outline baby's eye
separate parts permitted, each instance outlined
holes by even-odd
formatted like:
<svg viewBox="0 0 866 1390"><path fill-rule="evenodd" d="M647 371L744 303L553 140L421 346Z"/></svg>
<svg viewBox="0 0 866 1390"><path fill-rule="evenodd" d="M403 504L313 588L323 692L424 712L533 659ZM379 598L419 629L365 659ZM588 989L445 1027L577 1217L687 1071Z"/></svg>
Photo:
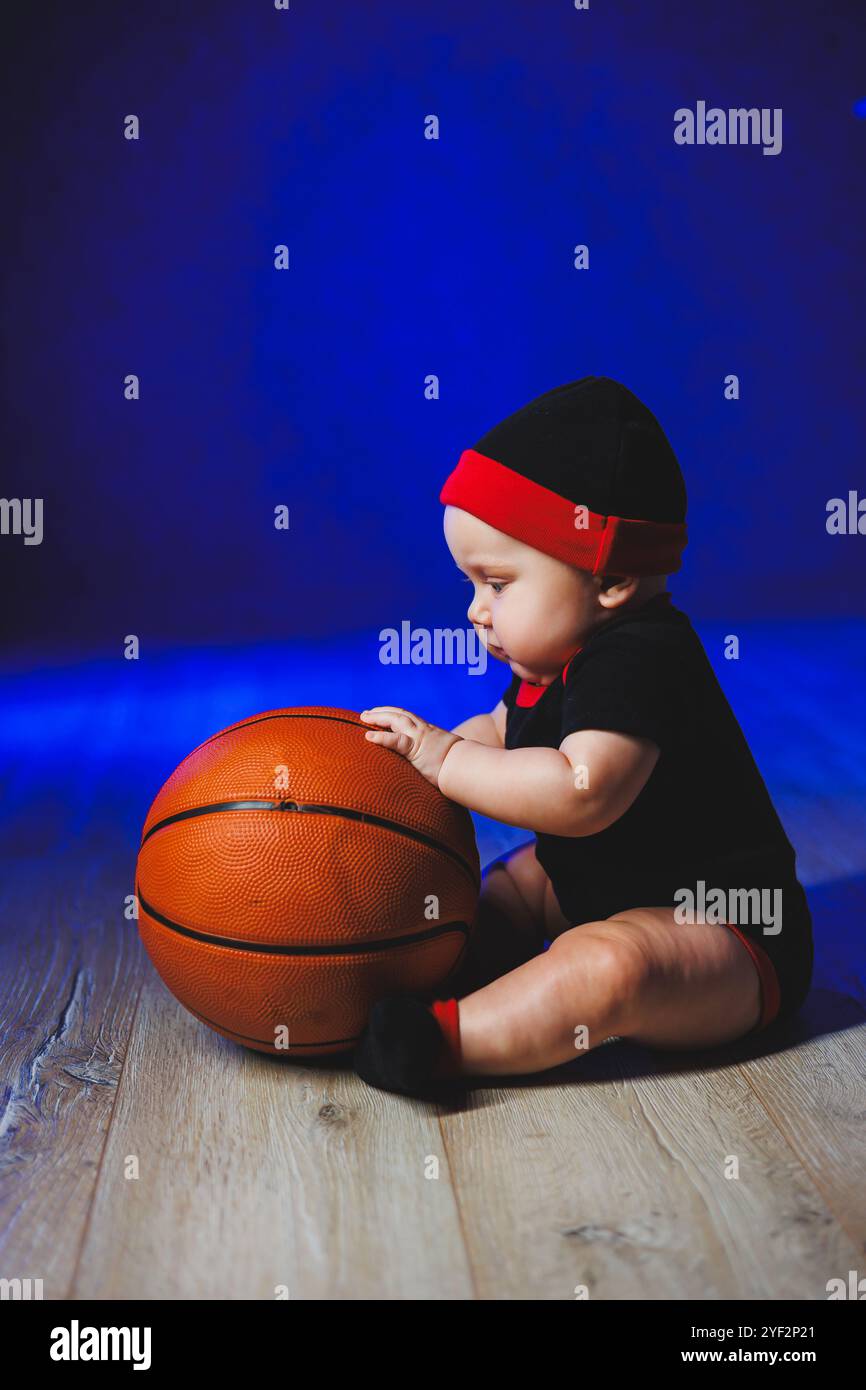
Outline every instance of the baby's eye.
<svg viewBox="0 0 866 1390"><path fill-rule="evenodd" d="M490 581L490 586L494 591L495 593L499 594L505 586L503 582L494 581ZM462 582L467 583L474 583L468 576L462 576Z"/></svg>

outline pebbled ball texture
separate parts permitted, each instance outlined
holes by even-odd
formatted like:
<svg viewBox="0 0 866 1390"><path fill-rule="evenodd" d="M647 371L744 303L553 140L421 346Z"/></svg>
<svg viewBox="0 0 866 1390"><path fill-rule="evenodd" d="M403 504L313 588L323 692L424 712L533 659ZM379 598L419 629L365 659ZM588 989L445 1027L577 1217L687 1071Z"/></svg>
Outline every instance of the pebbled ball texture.
<svg viewBox="0 0 866 1390"><path fill-rule="evenodd" d="M459 965L474 922L480 887L480 867L471 815L433 788L403 757L364 738L366 729L354 711L316 706L270 711L250 717L210 737L185 758L156 796L144 824L136 876L140 933L153 964L172 993L196 1017L221 1034L254 1049L296 1059L323 1056L354 1048L375 999L395 991L432 995Z"/></svg>

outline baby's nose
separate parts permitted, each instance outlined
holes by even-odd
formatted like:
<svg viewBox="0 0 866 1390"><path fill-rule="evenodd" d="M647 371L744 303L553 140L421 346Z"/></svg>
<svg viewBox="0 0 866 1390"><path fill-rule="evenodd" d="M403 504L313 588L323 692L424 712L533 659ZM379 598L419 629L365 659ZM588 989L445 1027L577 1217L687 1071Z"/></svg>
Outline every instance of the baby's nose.
<svg viewBox="0 0 866 1390"><path fill-rule="evenodd" d="M469 621L476 625L481 624L486 615L485 611L477 599L474 598L468 609L467 614Z"/></svg>

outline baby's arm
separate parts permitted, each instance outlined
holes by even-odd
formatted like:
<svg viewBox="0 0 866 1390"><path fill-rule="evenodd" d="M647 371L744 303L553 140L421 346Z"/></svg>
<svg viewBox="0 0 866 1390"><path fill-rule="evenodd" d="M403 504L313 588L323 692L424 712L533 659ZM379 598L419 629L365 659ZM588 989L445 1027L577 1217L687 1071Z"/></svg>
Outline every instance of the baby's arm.
<svg viewBox="0 0 866 1390"><path fill-rule="evenodd" d="M445 796L474 811L517 827L554 835L580 835L594 833L589 813L590 799L586 791L576 789L574 771L567 757L559 750L546 747L507 749L491 741L488 745L463 735L448 749L438 774L438 787ZM480 716L492 721L493 716Z"/></svg>
<svg viewBox="0 0 866 1390"><path fill-rule="evenodd" d="M504 749L507 708L501 699L492 712L471 717L450 731L460 735L462 741L449 750L439 772L438 785L443 794L475 811L521 828L555 834L574 834L574 811L580 795L574 789L574 772L568 759L554 749ZM459 768L455 771L454 748L464 748ZM465 754L471 749L481 755L480 760ZM493 759L488 758L488 750L493 750ZM589 833L588 827L578 833Z"/></svg>
<svg viewBox="0 0 866 1390"><path fill-rule="evenodd" d="M607 731L583 730L567 735L559 749L536 747L509 749L481 744L462 737L447 751L438 775L439 789L451 799L475 811L523 829L563 836L583 836L598 833L619 818L631 805L651 775L659 755L659 747L649 740Z"/></svg>
<svg viewBox="0 0 866 1390"><path fill-rule="evenodd" d="M485 745L500 748L504 746L506 709L505 703L501 700L492 712L475 715L462 722L451 731L465 739L469 739Z"/></svg>

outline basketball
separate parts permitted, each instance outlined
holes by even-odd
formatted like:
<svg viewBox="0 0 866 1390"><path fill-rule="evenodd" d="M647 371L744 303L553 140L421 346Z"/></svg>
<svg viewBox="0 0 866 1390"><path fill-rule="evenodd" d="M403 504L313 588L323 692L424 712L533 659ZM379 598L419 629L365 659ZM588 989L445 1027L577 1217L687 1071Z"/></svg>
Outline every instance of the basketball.
<svg viewBox="0 0 866 1390"><path fill-rule="evenodd" d="M404 757L365 738L366 727L354 711L324 707L299 707L260 713L212 735L182 761L155 797L144 824L135 875L139 932L153 965L175 998L204 1025L246 1047L296 1059L339 1053L355 1046L374 1000L393 991L433 996L459 963L469 939L480 893L480 864L470 812L443 796Z"/></svg>

